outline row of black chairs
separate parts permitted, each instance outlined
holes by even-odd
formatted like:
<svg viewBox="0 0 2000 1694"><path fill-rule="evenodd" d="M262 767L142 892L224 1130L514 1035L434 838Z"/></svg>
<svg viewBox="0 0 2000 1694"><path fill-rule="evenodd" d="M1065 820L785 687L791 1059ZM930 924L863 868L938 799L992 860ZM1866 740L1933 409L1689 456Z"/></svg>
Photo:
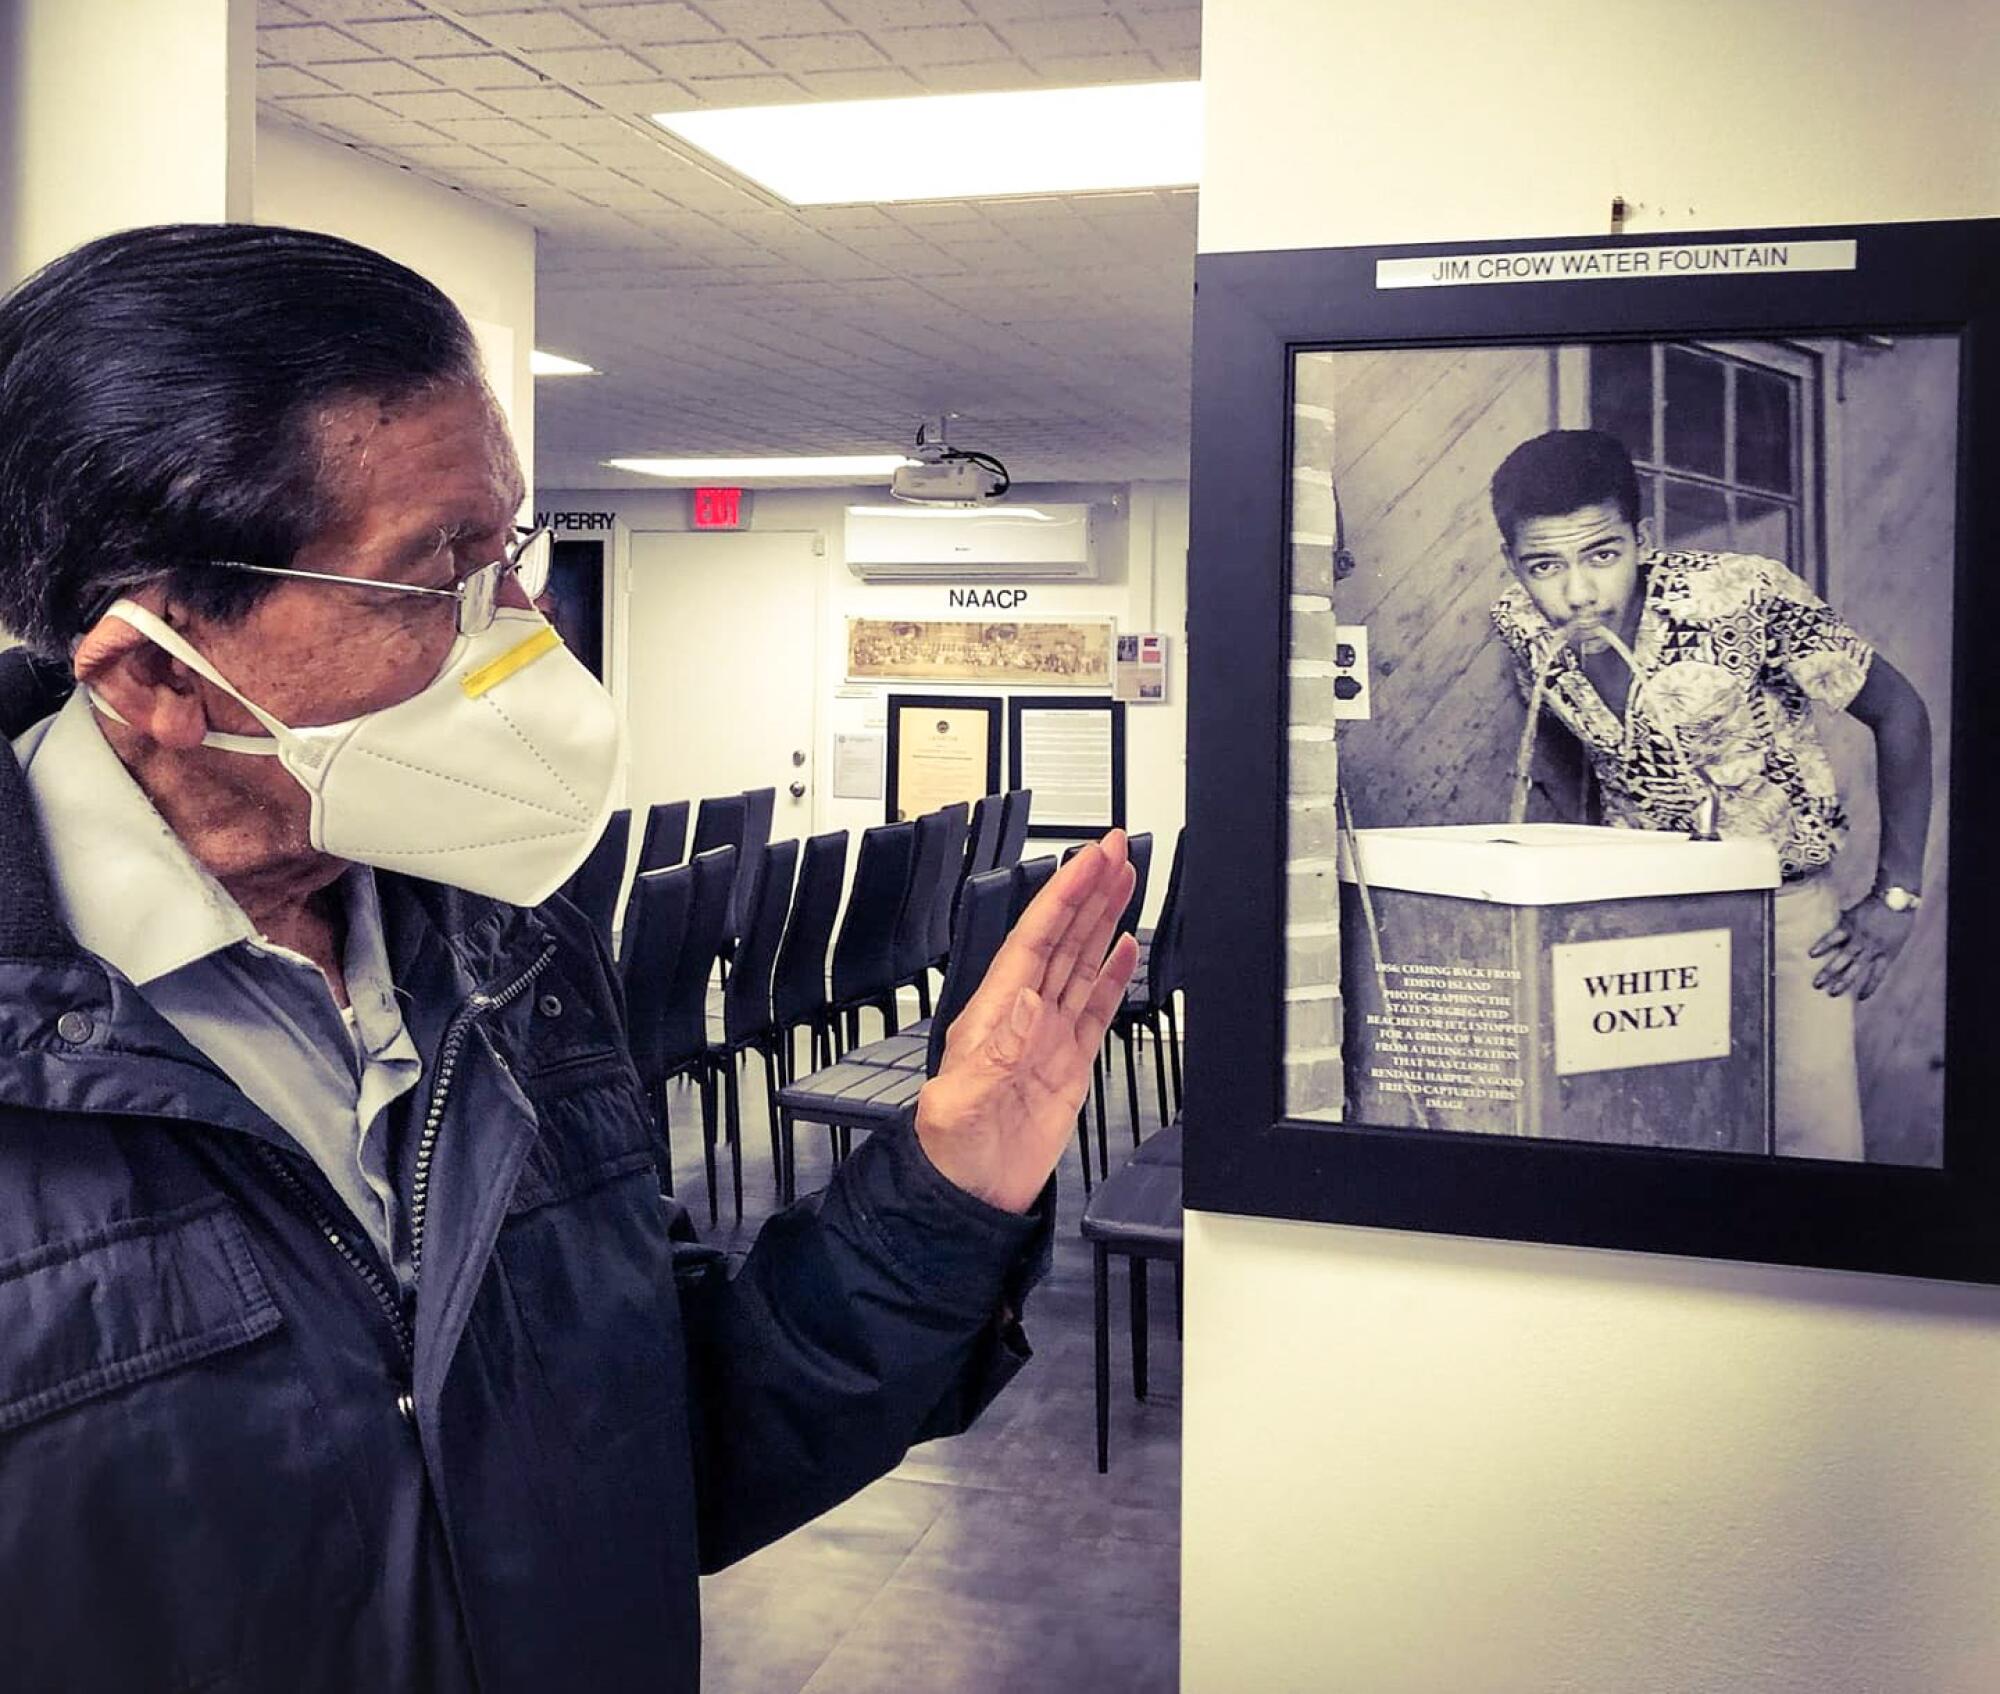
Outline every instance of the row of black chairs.
<svg viewBox="0 0 2000 1694"><path fill-rule="evenodd" d="M687 1077L699 1090L712 1224L717 1218L717 1104L730 1154L737 1216L742 1212L739 1066L753 1051L762 1058L773 1133L773 1171L779 1167L777 1090L794 1079L797 1034L809 1035L809 1069L831 1063L859 1040L861 1010L877 1009L888 1037L897 1033L896 993L914 986L923 1015L931 1013L929 971L944 970L951 954L952 915L967 879L1018 859L1033 796L1018 791L863 832L846 909L835 935L848 848L848 831L759 845L754 866L746 875L747 843L702 848L703 830L697 823L696 851L686 863L648 869L644 845L618 949L634 1057L656 1112L661 1183L672 1191L668 1082ZM709 982L719 960L725 960L719 1033L709 1027ZM593 888L592 921L605 923L617 900Z"/></svg>

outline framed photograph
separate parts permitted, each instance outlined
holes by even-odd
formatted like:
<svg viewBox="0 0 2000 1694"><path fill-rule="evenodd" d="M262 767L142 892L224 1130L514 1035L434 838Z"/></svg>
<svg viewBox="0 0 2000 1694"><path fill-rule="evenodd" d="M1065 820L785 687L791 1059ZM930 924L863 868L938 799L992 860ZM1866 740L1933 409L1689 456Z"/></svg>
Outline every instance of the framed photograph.
<svg viewBox="0 0 2000 1694"><path fill-rule="evenodd" d="M1992 896L1976 874L1981 772L1993 768L1995 693L1974 643L1994 611L2000 522L1975 473L2000 456L2000 222L1960 222L1204 256L1198 261L1191 579L1190 886L1219 893L1192 903L1187 1203L1195 1208L1529 1240L2000 1282L2000 1150L1986 1127L1995 1090Z"/></svg>
<svg viewBox="0 0 2000 1694"><path fill-rule="evenodd" d="M1033 838L1093 838L1126 822L1125 705L1101 696L1009 698L1009 788L1033 791L1028 835Z"/></svg>
<svg viewBox="0 0 2000 1694"><path fill-rule="evenodd" d="M981 621L851 618L847 620L847 682L901 681L992 686L1070 688L1112 686L1112 624L1110 619Z"/></svg>
<svg viewBox="0 0 2000 1694"><path fill-rule="evenodd" d="M1002 700L995 696L908 694L892 693L888 696L887 764L885 822L905 821L954 803L970 803L1000 790Z"/></svg>

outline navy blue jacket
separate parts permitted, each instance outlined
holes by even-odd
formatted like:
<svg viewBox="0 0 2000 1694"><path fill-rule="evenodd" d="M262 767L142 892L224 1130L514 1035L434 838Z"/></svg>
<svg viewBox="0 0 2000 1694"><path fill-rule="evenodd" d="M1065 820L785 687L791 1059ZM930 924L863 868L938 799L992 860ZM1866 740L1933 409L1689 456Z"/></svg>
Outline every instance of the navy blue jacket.
<svg viewBox="0 0 2000 1694"><path fill-rule="evenodd" d="M995 1213L936 1175L906 1127L866 1141L826 1190L773 1219L740 1266L694 1243L677 1208L659 1198L646 1103L626 1053L615 985L588 926L561 901L529 913L408 879L381 878L391 959L425 1068L402 1140L405 1205L423 1217L417 1295L407 1309L368 1239L298 1147L60 922L18 764L0 747L0 1681L23 1691L241 1691L693 1689L698 1681L697 1578L795 1527L895 1464L911 1442L963 1429L1027 1356L1013 1314L1047 1258L1048 1198L1032 1220ZM0 674L0 736L15 734L56 703L15 661ZM411 1151L435 1127L421 1194Z"/></svg>

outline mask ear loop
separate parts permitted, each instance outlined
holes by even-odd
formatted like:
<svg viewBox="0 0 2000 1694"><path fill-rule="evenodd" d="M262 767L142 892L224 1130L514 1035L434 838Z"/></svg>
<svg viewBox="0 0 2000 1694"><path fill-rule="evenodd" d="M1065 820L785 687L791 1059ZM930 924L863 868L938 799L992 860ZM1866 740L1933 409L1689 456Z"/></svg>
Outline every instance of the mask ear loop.
<svg viewBox="0 0 2000 1694"><path fill-rule="evenodd" d="M266 737L211 731L203 735L203 745L221 750L271 757L281 756L280 739L299 744L299 739L290 728L241 694L172 626L146 608L126 599L113 602L104 615L118 617L239 703L272 733ZM129 721L92 687L87 692L92 704L113 721L130 728Z"/></svg>

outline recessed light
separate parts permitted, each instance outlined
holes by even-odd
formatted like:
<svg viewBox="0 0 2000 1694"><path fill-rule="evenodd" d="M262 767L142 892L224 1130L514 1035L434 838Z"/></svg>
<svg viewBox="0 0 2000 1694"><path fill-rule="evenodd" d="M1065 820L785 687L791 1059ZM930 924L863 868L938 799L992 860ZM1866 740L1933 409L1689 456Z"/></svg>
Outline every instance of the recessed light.
<svg viewBox="0 0 2000 1694"><path fill-rule="evenodd" d="M530 356L530 369L533 376L560 376L598 374L596 368L582 362L539 349L532 349Z"/></svg>
<svg viewBox="0 0 2000 1694"><path fill-rule="evenodd" d="M887 478L896 468L912 462L903 454L768 457L660 458L620 458L603 461L609 467L665 479L698 482L725 482L735 479L771 478L792 480L817 478L854 479Z"/></svg>
<svg viewBox="0 0 2000 1694"><path fill-rule="evenodd" d="M1199 81L941 95L653 114L656 123L795 205L942 199L1123 190L1196 184L1200 174L1202 108Z"/></svg>

